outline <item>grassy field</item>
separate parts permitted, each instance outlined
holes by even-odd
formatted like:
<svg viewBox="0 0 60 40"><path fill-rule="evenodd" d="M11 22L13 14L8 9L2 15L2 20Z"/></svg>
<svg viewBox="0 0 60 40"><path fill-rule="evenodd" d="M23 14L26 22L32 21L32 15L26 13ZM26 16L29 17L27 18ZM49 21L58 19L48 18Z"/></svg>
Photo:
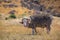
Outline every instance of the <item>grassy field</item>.
<svg viewBox="0 0 60 40"><path fill-rule="evenodd" d="M51 25L51 29L50 34L47 34L46 32L46 28L44 28L44 30L41 28L37 28L37 33L38 31L37 35L30 35L33 33L31 31L33 30L30 28L26 28L21 24L19 23L20 19L19 21L20 16L26 12L27 16L28 14L28 12L31 11L32 14L34 10L29 10L29 9L22 7L21 8L20 0L15 0L17 1L13 0L12 2L13 4L17 4L19 6L15 8L16 7L11 8L7 7L8 8L4 8L3 5L4 4L5 5L10 3L6 3L2 2L0 5L0 15L1 13L3 18L0 18L0 40L60 40L60 18L56 17L52 17L54 18ZM47 1L49 0L41 0L41 4L45 5L46 7L47 8L52 6L54 10L58 11L59 13L60 11L60 0L55 1L53 0ZM8 13L12 10L16 10L15 15L16 13L17 19L12 19L4 20L5 18L9 16L9 14Z"/></svg>
<svg viewBox="0 0 60 40"><path fill-rule="evenodd" d="M9 20L0 20L0 40L60 40L60 20L59 22L60 19L56 17L54 17L51 27L51 29L50 34L48 34L46 33L46 29L42 30L44 29L38 28L37 29L37 33L38 31L37 35L31 35L31 29L29 28L25 28L21 23L20 25L19 20L15 19ZM13 22L13 20L14 20L14 21Z"/></svg>

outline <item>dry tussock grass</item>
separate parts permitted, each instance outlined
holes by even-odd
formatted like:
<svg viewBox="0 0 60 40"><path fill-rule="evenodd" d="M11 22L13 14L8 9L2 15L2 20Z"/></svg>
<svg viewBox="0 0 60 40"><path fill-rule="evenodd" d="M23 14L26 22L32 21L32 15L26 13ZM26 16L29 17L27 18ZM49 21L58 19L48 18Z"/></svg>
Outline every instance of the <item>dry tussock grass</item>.
<svg viewBox="0 0 60 40"><path fill-rule="evenodd" d="M48 34L46 33L46 29L43 30L43 29L40 28L37 28L37 32L38 32L37 35L31 35L31 29L30 28L25 28L25 27L23 27L23 25L20 24L17 24L16 22L18 22L18 21L14 22L12 20L0 20L0 40L60 40L60 21L59 21L60 19L59 18L54 17L53 21L51 26L51 31L50 31L50 34ZM10 22L9 24L8 22ZM11 23L13 23L12 25ZM15 19L16 20L16 19ZM11 21L12 21L12 22ZM16 24L15 24L16 23Z"/></svg>
<svg viewBox="0 0 60 40"><path fill-rule="evenodd" d="M0 20L0 40L60 40L60 19L59 18L54 18L51 26L51 31L50 31L50 34L47 34L45 29L44 30L40 28L37 28L38 35L30 35L31 34L31 29L30 28L25 28L25 27L23 27L24 26L18 23L19 21L17 22L17 21L12 21L12 20ZM24 12L27 12L28 13L28 11L32 11L33 14L33 10L28 10L29 9L23 8L19 6L19 7L16 8L4 8L4 7L0 7L0 13L3 14L7 15L9 13L9 11L13 10L13 9L17 11L16 14L17 17L19 16L20 17L21 15L20 14L23 14ZM60 1L57 1L57 3L56 2L54 2L55 4L52 5L56 5L54 6L55 7L56 11L59 11L60 12L60 10L57 9L60 4L59 3L60 3ZM42 4L46 5L51 6L52 3L49 1L48 3L47 2L45 2L44 3L42 2ZM20 2L17 2L16 4L20 5ZM2 3L1 6L2 6L2 4L5 4L5 3ZM14 1L12 3L16 3ZM55 6L57 6L55 7ZM43 0L42 0L43 1ZM50 3L49 2L50 2ZM48 4L49 3L49 4ZM57 8L56 7L57 7ZM5 16L4 16L5 17Z"/></svg>

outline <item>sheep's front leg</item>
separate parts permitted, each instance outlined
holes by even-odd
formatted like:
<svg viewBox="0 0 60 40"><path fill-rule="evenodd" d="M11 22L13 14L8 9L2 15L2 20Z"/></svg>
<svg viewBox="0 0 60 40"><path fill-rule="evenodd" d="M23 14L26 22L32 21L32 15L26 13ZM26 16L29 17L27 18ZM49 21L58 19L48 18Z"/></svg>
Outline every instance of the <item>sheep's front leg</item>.
<svg viewBox="0 0 60 40"><path fill-rule="evenodd" d="M50 32L51 27L49 26L46 27L46 28L48 35Z"/></svg>
<svg viewBox="0 0 60 40"><path fill-rule="evenodd" d="M38 34L37 33L36 28L32 28L32 35Z"/></svg>
<svg viewBox="0 0 60 40"><path fill-rule="evenodd" d="M36 27L34 23L32 26L32 35L37 34Z"/></svg>
<svg viewBox="0 0 60 40"><path fill-rule="evenodd" d="M35 33L35 29L33 27L32 29L32 35L36 34Z"/></svg>

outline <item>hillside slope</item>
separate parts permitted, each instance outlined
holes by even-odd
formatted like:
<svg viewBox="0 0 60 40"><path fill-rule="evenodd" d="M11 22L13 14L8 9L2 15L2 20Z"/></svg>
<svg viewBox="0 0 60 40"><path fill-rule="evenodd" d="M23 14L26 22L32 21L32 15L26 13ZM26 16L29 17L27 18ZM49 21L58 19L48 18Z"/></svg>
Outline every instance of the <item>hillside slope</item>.
<svg viewBox="0 0 60 40"><path fill-rule="evenodd" d="M22 7L20 1L22 0L9 0L12 2L7 2L3 0L0 2L0 13L7 14L10 12L8 11L15 10L16 10L16 14L21 14L25 12L25 10L28 14L29 11L33 11L31 10L30 10L24 7ZM58 12L60 12L60 0L40 0L40 4L44 4L42 5L46 6L46 8L50 7L54 8L52 9ZM6 6L9 5L11 6ZM12 7L12 5L13 5L13 6Z"/></svg>

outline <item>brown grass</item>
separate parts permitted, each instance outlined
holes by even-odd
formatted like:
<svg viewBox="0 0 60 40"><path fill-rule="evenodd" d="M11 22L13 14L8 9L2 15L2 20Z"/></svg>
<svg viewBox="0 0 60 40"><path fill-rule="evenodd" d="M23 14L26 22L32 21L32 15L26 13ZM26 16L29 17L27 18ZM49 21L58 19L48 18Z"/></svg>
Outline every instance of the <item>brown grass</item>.
<svg viewBox="0 0 60 40"><path fill-rule="evenodd" d="M46 33L46 29L42 30L44 29L38 28L37 29L37 33L38 31L37 35L29 35L31 34L31 30L33 29L23 27L23 25L19 24L17 20L16 23L14 20L14 22L11 20L0 20L0 40L60 40L60 18L54 17L51 27L51 29L50 34L48 34ZM7 4L9 3L4 3L4 2L1 4L0 5L1 5L0 10L0 13L3 14L7 15L9 12L10 11L14 9L15 11L16 9L16 16L18 17L22 16L20 15L22 14L26 11L28 14L28 11L32 11L33 13L33 10L28 10L27 8L23 8L20 6L20 2L18 2L20 1L16 2L13 0L12 4L13 3L18 4L19 7L13 8L5 8L2 6L3 4ZM60 4L60 1L52 2L55 0L51 1L46 2L48 1L42 2L40 3L43 4L46 6L47 6L48 9L48 7L54 5L54 8L55 10L60 12L60 9L57 7L60 6L59 2ZM45 0L41 0L43 1ZM51 4L52 4L53 5L51 5ZM3 17L4 17L4 16L3 15Z"/></svg>
<svg viewBox="0 0 60 40"><path fill-rule="evenodd" d="M18 25L16 21L16 25L14 22L13 25L11 21L13 20L0 20L0 40L60 40L60 20L59 22L60 19L55 17L54 17L51 27L51 29L50 34L48 34L46 33L46 29L42 30L44 29L38 28L37 29L37 33L38 31L37 35L31 35L31 30L32 29L23 27L23 25L19 24L18 22ZM15 19L14 18L14 20L15 20Z"/></svg>

